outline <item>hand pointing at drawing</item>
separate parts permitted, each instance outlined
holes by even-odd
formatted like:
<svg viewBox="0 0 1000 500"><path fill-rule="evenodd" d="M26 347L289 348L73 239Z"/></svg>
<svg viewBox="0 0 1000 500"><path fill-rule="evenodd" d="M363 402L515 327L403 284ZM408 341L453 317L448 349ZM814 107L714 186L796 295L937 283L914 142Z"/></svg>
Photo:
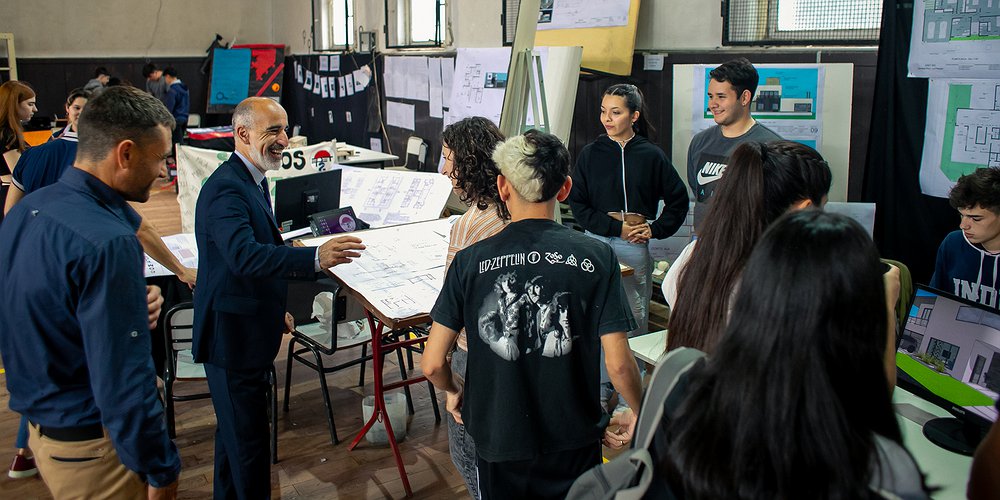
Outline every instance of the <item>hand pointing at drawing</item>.
<svg viewBox="0 0 1000 500"><path fill-rule="evenodd" d="M341 236L330 240L319 247L319 257L320 265L323 269L327 269L339 264L348 263L354 258L360 257L359 250L364 250L365 246L361 243L361 239L354 236Z"/></svg>

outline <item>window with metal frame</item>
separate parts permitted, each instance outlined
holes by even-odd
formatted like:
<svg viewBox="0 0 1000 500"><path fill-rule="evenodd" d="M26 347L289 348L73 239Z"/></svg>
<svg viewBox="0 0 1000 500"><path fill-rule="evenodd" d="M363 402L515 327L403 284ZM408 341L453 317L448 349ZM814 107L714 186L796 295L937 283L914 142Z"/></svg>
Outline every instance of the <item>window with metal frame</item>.
<svg viewBox="0 0 1000 500"><path fill-rule="evenodd" d="M348 51L353 48L355 31L354 0L312 0L312 6L313 24L312 41L313 50L320 51Z"/></svg>
<svg viewBox="0 0 1000 500"><path fill-rule="evenodd" d="M883 0L722 0L723 31L723 45L877 45L880 31Z"/></svg>
<svg viewBox="0 0 1000 500"><path fill-rule="evenodd" d="M442 47L450 44L448 14L448 5L446 0L385 0L386 23L385 27L386 41L386 48Z"/></svg>
<svg viewBox="0 0 1000 500"><path fill-rule="evenodd" d="M515 34L519 9L520 0L503 0L502 9L503 46L512 46Z"/></svg>

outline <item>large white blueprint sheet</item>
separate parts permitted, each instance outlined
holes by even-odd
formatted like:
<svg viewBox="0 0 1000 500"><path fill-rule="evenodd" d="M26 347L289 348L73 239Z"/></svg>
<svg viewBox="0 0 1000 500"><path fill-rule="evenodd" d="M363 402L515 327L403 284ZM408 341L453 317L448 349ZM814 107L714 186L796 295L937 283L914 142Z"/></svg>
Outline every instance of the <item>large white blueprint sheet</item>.
<svg viewBox="0 0 1000 500"><path fill-rule="evenodd" d="M398 319L429 313L441 291L444 278L444 268L452 219L439 219L431 221L389 227L355 233L366 247L358 258L347 264L342 264L329 269L348 287L358 292L387 317ZM338 235L304 240L306 246L318 246Z"/></svg>
<svg viewBox="0 0 1000 500"><path fill-rule="evenodd" d="M945 198L959 177L985 167L1000 167L1000 79L985 80L975 79L944 79L930 78L929 84L926 121L920 173L920 185L923 194Z"/></svg>
<svg viewBox="0 0 1000 500"><path fill-rule="evenodd" d="M351 206L359 218L375 228L430 220L439 218L453 188L448 177L431 172L396 171L343 166L340 206Z"/></svg>
<svg viewBox="0 0 1000 500"><path fill-rule="evenodd" d="M971 78L1000 78L1000 0L923 0L914 2L913 22L908 65L909 76L920 77Z"/></svg>

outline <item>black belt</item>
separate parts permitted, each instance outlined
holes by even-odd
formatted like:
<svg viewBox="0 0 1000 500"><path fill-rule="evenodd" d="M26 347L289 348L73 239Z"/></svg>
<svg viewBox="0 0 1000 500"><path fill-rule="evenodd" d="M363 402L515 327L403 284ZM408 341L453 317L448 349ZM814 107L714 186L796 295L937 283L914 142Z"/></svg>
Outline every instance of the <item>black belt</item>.
<svg viewBox="0 0 1000 500"><path fill-rule="evenodd" d="M104 430L101 423L87 425L70 427L56 427L36 425L41 435L53 440L67 442L78 442L104 438Z"/></svg>

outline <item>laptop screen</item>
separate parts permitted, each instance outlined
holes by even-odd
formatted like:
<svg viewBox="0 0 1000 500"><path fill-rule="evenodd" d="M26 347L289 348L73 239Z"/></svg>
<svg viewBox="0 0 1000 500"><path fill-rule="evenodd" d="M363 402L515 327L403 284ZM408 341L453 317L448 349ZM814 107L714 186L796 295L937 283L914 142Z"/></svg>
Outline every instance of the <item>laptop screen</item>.
<svg viewBox="0 0 1000 500"><path fill-rule="evenodd" d="M997 421L997 411L994 405L1000 391L1000 314L980 305L919 284L916 296L899 343L896 356L897 368L916 383L921 392L930 392L939 403L943 401L950 405L946 409L957 415L974 415L990 422Z"/></svg>

